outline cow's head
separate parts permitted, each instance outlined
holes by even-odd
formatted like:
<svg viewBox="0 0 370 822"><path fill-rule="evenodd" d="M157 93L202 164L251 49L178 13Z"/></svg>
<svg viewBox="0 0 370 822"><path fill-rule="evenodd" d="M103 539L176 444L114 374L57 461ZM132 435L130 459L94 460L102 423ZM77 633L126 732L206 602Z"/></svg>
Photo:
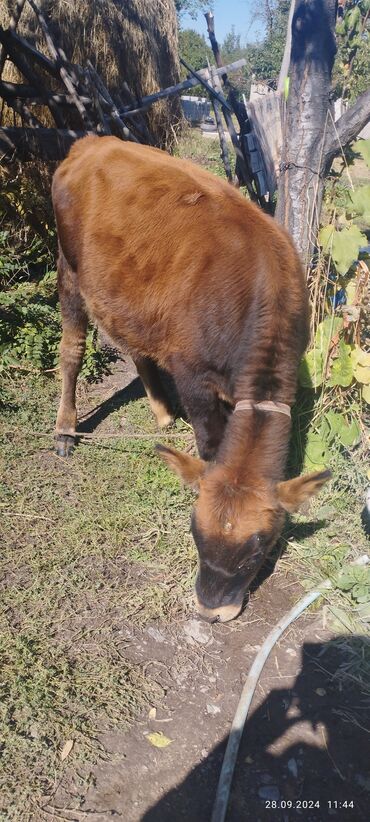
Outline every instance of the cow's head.
<svg viewBox="0 0 370 822"><path fill-rule="evenodd" d="M169 468L179 475L184 482L198 491L198 497L193 509L191 524L192 533L199 553L199 570L196 581L196 597L199 614L209 620L226 622L236 617L241 611L244 595L282 531L286 512L294 512L326 483L331 475L330 471L313 473L275 484L260 481L241 485L232 469L220 464L212 464L165 446L157 446L157 451Z"/></svg>

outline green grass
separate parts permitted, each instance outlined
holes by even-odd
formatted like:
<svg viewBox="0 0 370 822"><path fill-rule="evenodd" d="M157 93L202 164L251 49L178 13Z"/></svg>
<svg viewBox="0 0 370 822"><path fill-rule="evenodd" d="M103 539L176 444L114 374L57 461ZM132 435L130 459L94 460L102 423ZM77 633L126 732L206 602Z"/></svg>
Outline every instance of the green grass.
<svg viewBox="0 0 370 822"><path fill-rule="evenodd" d="M369 589L364 601L358 601L353 590L346 592L339 588L341 575L344 570L348 571L359 558L369 553L369 542L362 525L361 516L364 506L364 491L368 483L366 450L360 447L351 453L333 447L330 465L334 479L324 487L319 496L311 500L309 514L296 514L293 521L288 524L284 535L287 549L280 561L279 567L281 571L293 572L307 590L319 586L329 578L332 586L324 595L326 621L337 631L347 631L363 635L368 633L370 618L370 568L363 565L359 572Z"/></svg>
<svg viewBox="0 0 370 822"><path fill-rule="evenodd" d="M226 176L220 153L220 145L218 135L214 138L207 137L203 137L200 129L188 127L185 131L174 152L175 156L192 161L218 176L226 180ZM231 143L228 143L232 167L235 165L235 155Z"/></svg>
<svg viewBox="0 0 370 822"><path fill-rule="evenodd" d="M152 449L158 435L145 398L112 412L108 424L113 433L126 432L126 436L82 442L70 460L62 460L53 453L52 433L60 387L58 382L30 375L7 383L0 433L1 449L0 509L2 516L0 650L1 657L0 710L1 757L0 794L6 819L26 819L65 767L59 755L67 739L75 740L67 764L100 757L97 734L108 727L122 728L146 704L161 699L160 688L144 676L140 668L125 658L123 633L154 620L172 620L189 609L197 557L188 528L192 496L163 465ZM287 549L278 566L278 573L292 572L308 588L330 576L334 581L341 567L366 550L366 539L359 523L366 466L360 456L334 453L333 460L334 481L312 506L309 515L298 515L286 528ZM365 609L351 600L351 595L334 589L326 594L326 607L343 629L364 633L366 623ZM178 420L173 441L180 449L189 444L189 428ZM364 659L354 673L364 670Z"/></svg>
<svg viewBox="0 0 370 822"><path fill-rule="evenodd" d="M1 677L0 690L0 730L1 742L0 808L7 809L7 819L25 819L39 796L47 791L62 767L59 752L68 738L76 741L67 763L99 756L96 733L110 727L120 728L149 701L161 697L158 687L144 676L139 668L125 659L122 629L143 626L153 619L174 618L189 606L195 565L195 551L189 535L190 493L184 490L154 454L155 430L145 399L130 404L124 411L126 431L153 435L153 439L118 438L81 445L69 461L60 459L52 453L52 437L36 437L31 431L52 431L59 384L32 377L8 383L0 430L1 450L1 605L0 628ZM178 445L182 448L189 431L178 422Z"/></svg>
<svg viewBox="0 0 370 822"><path fill-rule="evenodd" d="M140 399L110 413L108 426L117 437L82 442L69 461L53 455L53 432L60 387L57 381L30 374L21 377L16 369L17 378L4 380L0 428L0 793L0 820L38 819L38 801L61 779L65 766L60 755L66 740L74 739L74 746L65 763L77 769L79 761L96 760L102 753L98 735L107 728L121 729L147 704L161 700L161 690L125 654L125 637L152 620L174 620L190 608L197 555L188 529L192 497L155 455L156 428L146 400ZM331 463L334 479L312 504L309 513L296 515L283 532L287 549L277 565L277 574L300 580L307 589L331 578L332 588L325 593L324 615L335 633L365 634L370 616L368 602L357 602L352 592L337 589L339 571L369 549L360 518L367 479L365 459L361 448L346 454L333 447ZM200 132L190 128L178 147L178 156L189 158L224 178L218 139L203 138ZM336 673L345 682L348 677L362 683L370 673L370 661L363 653L363 642L357 648L350 642L347 668ZM302 406L297 410L291 462L297 464L304 456L297 425L305 424L307 409ZM170 442L181 448L189 445L189 428L178 420ZM88 403L99 404L97 394Z"/></svg>

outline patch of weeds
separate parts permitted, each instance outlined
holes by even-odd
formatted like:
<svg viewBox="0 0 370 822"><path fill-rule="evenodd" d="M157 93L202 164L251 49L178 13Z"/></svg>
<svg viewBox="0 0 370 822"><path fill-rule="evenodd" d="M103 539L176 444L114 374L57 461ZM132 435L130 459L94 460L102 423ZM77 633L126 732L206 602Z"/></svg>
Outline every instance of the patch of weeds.
<svg viewBox="0 0 370 822"><path fill-rule="evenodd" d="M7 375L14 369L49 371L57 367L59 360L59 347L61 336L61 320L59 304L57 300L56 271L47 271L39 282L22 281L15 284L11 283L0 295L0 375ZM86 348L81 373L81 377L89 381L101 379L103 375L109 373L109 363L111 359L111 350L102 347L99 343L96 328L89 327L86 342Z"/></svg>
<svg viewBox="0 0 370 822"><path fill-rule="evenodd" d="M33 431L52 431L61 387L55 380L32 375L6 380L8 399L0 424L0 501L2 544L0 564L1 594L0 617L0 649L2 657L0 735L4 740L0 785L4 813L15 819L30 812L33 800L46 793L61 772L60 750L69 738L75 741L67 763L99 756L97 734L108 727L121 727L149 700L159 699L158 688L125 658L122 642L122 627L132 631L154 619L174 618L189 609L197 557L189 531L189 518L192 496L165 468L152 449L156 440L126 437L80 445L70 460L64 462L52 453L52 439L34 436ZM125 407L125 422L132 433L156 433L146 399ZM174 442L180 449L188 439L188 427L180 421L171 433L179 433Z"/></svg>
<svg viewBox="0 0 370 822"><path fill-rule="evenodd" d="M98 750L93 743L97 727L102 730L124 726L130 717L151 698L156 698L155 689L148 684L137 670L124 661L113 646L104 656L90 648L73 655L67 645L56 641L52 627L44 625L42 634L30 625L27 630L4 630L0 637L0 651L2 662L2 675L0 687L1 708L0 717L2 742L0 752L1 765L1 793L0 808L7 812L7 818L20 818L20 807L25 812L30 805L32 793L41 794L49 790L53 775L61 766L61 750L67 740L73 740L74 746L70 761L96 760Z"/></svg>
<svg viewBox="0 0 370 822"><path fill-rule="evenodd" d="M370 601L369 572L366 567L357 567L354 563L369 552L369 544L361 522L361 514L364 503L364 492L367 482L367 468L365 455L359 451L345 454L338 449L331 454L333 479L320 493L319 497L311 501L309 515L295 514L295 521L288 524L283 536L287 543L287 549L281 560L281 567L294 572L295 576L299 576L305 588L310 589L321 585L329 578L332 588L325 592L326 612L335 626L359 634L367 634L370 618Z"/></svg>

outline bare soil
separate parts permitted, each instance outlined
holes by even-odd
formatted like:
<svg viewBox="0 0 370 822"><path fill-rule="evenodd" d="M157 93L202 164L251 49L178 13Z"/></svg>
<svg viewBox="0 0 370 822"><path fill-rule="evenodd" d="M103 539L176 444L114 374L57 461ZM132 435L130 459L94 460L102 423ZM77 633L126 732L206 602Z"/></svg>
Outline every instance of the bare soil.
<svg viewBox="0 0 370 822"><path fill-rule="evenodd" d="M300 583L277 570L259 581L241 617L228 625L210 625L199 620L195 612L190 619L163 623L157 621L141 630L122 624L122 655L143 668L146 677L160 685L162 696L150 712L138 717L125 733L96 734L103 752L97 767L82 765L77 771L67 767L63 779L51 796L44 797L40 807L41 818L99 822L116 818L131 822L209 822L228 733L248 670L268 632L303 593ZM227 818L228 822L290 822L304 818L305 822L334 819L367 821L369 797L369 716L356 678L343 689L340 672L351 663L351 645L365 641L361 638L339 637L323 626L322 612L309 612L289 629L273 651L258 684L239 753ZM118 361L114 374L79 398L82 405L82 430L109 433L109 408L119 408L121 401L143 395L131 361ZM156 748L147 737L152 733L163 734L170 742L166 747ZM104 401L93 411L97 393Z"/></svg>

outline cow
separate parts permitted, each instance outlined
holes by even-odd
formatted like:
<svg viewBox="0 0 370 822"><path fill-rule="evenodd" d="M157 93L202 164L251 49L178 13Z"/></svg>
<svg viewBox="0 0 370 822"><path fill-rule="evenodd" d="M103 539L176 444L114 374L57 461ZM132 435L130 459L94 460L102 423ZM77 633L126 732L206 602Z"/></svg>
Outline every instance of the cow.
<svg viewBox="0 0 370 822"><path fill-rule="evenodd" d="M70 455L76 432L76 381L83 357L88 316L92 318L116 345L131 353L159 426L168 426L174 416L159 369L173 376L181 403L194 428L199 457L162 445L156 446L159 457L198 493L191 517L191 529L200 558L195 593L198 611L207 620L229 621L240 613L245 593L282 532L286 512L293 512L329 480L329 470L283 480L291 429L290 409L295 399L298 365L308 340L309 317L307 289L300 259L286 231L226 182L190 162L171 157L163 151L109 137L88 136L76 142L54 175L52 193L59 242L58 281L63 327L61 346L62 395L56 423L56 447L60 456Z"/></svg>

